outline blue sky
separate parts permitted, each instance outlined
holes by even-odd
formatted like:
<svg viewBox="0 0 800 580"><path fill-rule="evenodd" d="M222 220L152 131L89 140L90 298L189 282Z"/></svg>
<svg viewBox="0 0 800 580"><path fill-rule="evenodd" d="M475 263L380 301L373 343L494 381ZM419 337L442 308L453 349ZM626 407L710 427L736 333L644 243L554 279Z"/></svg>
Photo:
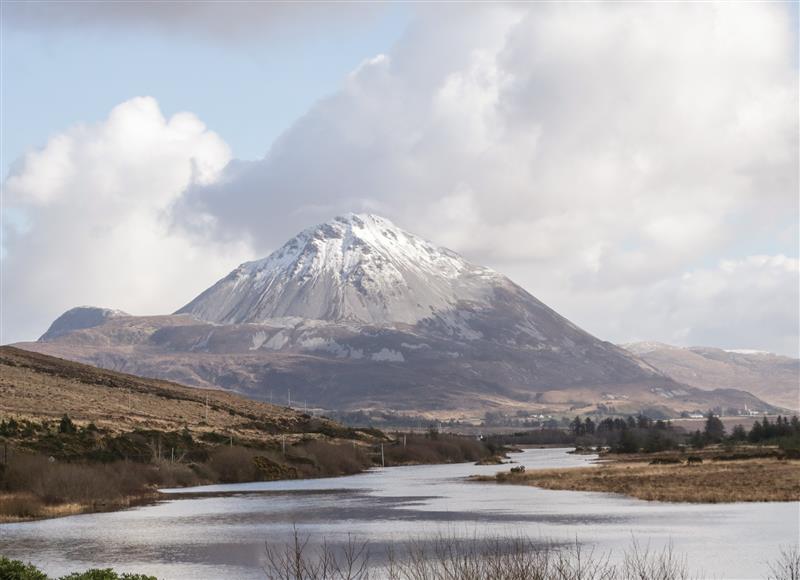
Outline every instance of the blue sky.
<svg viewBox="0 0 800 580"><path fill-rule="evenodd" d="M76 123L100 122L115 105L135 96L154 96L167 116L180 111L191 111L227 140L237 158L252 159L263 157L273 140L318 99L339 89L344 78L365 59L389 50L408 24L410 11L400 5L392 5L340 26L313 26L310 30L300 27L285 34L235 41L211 41L205 36L167 35L158 30L115 28L53 29L21 28L4 22L2 56L3 80L3 171L7 175L10 164L30 148L43 146L48 137Z"/></svg>
<svg viewBox="0 0 800 580"><path fill-rule="evenodd" d="M241 262L264 256L302 228L349 211L370 211L506 274L556 310L599 337L616 342L645 340L798 353L800 314L798 186L800 143L797 3L419 3L123 2L3 2L2 51L3 288L0 342L34 339L65 309L81 304L118 308L137 314L173 312Z"/></svg>

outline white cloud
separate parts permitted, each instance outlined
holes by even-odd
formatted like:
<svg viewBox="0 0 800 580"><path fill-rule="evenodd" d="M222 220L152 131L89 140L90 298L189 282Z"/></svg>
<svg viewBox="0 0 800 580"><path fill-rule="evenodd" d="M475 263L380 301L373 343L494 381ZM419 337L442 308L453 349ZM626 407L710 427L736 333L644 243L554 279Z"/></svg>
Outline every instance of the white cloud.
<svg viewBox="0 0 800 580"><path fill-rule="evenodd" d="M798 229L798 75L793 56L797 41L788 5L777 3L538 3L505 5L423 6L399 43L387 54L365 59L337 93L321 101L273 144L266 158L257 162L233 161L217 176L227 155L194 152L208 132L187 130L191 137L169 155L154 145L167 130L143 129L153 140L137 149L142 156L157 150L153 164L127 154L139 171L108 171L91 161L91 151L105 150L97 129L76 129L26 161L17 186L28 191L34 230L25 240L42 239L38 250L8 243L10 260L58 261L63 252L49 250L49 228L65 237L68 227L86 218L98 236L120 241L119 252L139 275L124 278L147 280L161 312L179 303L179 278L210 280L217 265L246 259L250 241L262 256L302 228L341 212L363 210L384 214L401 225L504 272L558 310L601 337L620 341L639 338L797 351L796 260ZM76 300L138 310L109 300L126 294L92 269L103 263L90 252L81 272L100 286ZM140 247L153 247L154 257L141 260L125 241L149 231ZM207 169L191 173L188 157L206 158ZM63 279L63 267L57 274L24 289ZM124 144L111 140L111 151L125 152ZM118 221L119 236L102 229ZM76 206L60 205L52 205L63 195ZM752 278L774 281L767 290Z"/></svg>
<svg viewBox="0 0 800 580"><path fill-rule="evenodd" d="M221 233L250 232L263 254L300 228L343 211L368 210L385 214L400 224L512 275L527 288L602 336L615 336L614 323L581 313L608 311L603 299L625 293L630 307L619 315L638 319L636 295L707 264L760 252L765 243L775 253L796 254L798 199L798 78L793 56L796 39L787 5L770 3L684 4L666 3L585 3L423 8L405 36L390 53L366 62L348 78L344 89L316 106L276 142L263 162L233 164L223 180L210 187L194 189L185 200L184 213L199 208L218 217ZM746 320L754 340L766 340L770 328L754 319ZM683 293L686 308L691 311L698 297ZM668 325L650 339L672 334Z"/></svg>
<svg viewBox="0 0 800 580"><path fill-rule="evenodd" d="M226 143L191 113L179 113L165 120L153 98L134 98L114 108L104 122L89 126L77 126L51 138L45 146L20 159L4 185L4 204L25 216L25 228L5 223L3 278L3 341L34 338L62 311L80 304L107 305L138 314L162 314L178 307L224 271L250 256L250 248L242 241L231 244L191 237L172 224L171 209L190 184L210 184L231 158ZM214 221L211 216L195 215L195 227Z"/></svg>
<svg viewBox="0 0 800 580"><path fill-rule="evenodd" d="M694 269L647 286L615 290L595 297L604 304L602 315L607 321L602 325L608 337L619 341L659 339L670 343L684 346L707 345L729 348L745 348L754 344L765 350L799 356L797 335L800 316L800 261L781 255L772 256L754 255L737 260L723 260L712 267ZM602 319L597 312L586 312L586 317L599 325Z"/></svg>

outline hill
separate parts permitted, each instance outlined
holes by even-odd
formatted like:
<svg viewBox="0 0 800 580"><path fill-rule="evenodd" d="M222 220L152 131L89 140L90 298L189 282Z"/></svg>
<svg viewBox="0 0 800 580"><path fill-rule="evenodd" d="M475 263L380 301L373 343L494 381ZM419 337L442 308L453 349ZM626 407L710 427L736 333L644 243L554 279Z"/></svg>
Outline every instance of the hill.
<svg viewBox="0 0 800 580"><path fill-rule="evenodd" d="M263 439L266 434L284 434L343 429L337 424L322 418L312 420L309 416L294 410L248 399L224 391L193 388L162 380L150 379L108 370L3 345L0 349L0 415L17 419L58 420L65 414L78 423L94 423L97 427L115 433L141 429L171 431L187 428L192 433L224 433L238 439Z"/></svg>
<svg viewBox="0 0 800 580"><path fill-rule="evenodd" d="M654 342L638 342L622 346L665 374L680 382L705 390L723 388L741 389L751 392L768 403L793 410L800 410L800 359L758 351L726 350L709 347L680 347Z"/></svg>

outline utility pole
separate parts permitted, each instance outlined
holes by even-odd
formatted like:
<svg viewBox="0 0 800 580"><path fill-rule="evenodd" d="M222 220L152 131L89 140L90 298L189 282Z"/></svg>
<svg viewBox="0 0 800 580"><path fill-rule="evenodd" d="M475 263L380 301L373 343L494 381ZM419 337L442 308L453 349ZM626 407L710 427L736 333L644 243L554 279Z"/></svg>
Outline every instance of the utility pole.
<svg viewBox="0 0 800 580"><path fill-rule="evenodd" d="M386 467L385 466L384 446L382 442L381 445L381 457L382 467Z"/></svg>
<svg viewBox="0 0 800 580"><path fill-rule="evenodd" d="M285 435L282 435L282 452L284 456L286 453L286 448Z"/></svg>
<svg viewBox="0 0 800 580"><path fill-rule="evenodd" d="M291 392L290 387L288 390L287 388L287 393L288 407L291 408Z"/></svg>
<svg viewBox="0 0 800 580"><path fill-rule="evenodd" d="M404 434L403 437L403 446L405 449L406 445L406 434Z"/></svg>

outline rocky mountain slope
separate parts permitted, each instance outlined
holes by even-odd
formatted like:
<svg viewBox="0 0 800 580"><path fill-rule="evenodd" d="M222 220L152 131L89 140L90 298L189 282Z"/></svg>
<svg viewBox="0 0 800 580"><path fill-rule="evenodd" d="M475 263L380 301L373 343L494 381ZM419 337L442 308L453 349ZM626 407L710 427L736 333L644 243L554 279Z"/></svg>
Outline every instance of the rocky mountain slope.
<svg viewBox="0 0 800 580"><path fill-rule="evenodd" d="M638 342L622 346L651 365L677 381L703 389L730 388L741 389L751 392L769 403L794 410L800 409L800 359L757 351L725 350L709 347L678 347L656 342Z"/></svg>
<svg viewBox="0 0 800 580"><path fill-rule="evenodd" d="M202 386L217 386L265 400L302 401L316 407L344 409L371 408L436 412L450 416L498 407L559 412L586 412L600 407L626 412L652 407L671 412L721 406L764 408L764 403L747 393L726 390L710 393L679 384L630 352L586 333L499 273L469 263L457 254L406 232L378 216L348 214L301 232L267 258L243 264L173 315L141 317L112 316L100 324L54 335L50 330L37 342L23 347L105 367Z"/></svg>

